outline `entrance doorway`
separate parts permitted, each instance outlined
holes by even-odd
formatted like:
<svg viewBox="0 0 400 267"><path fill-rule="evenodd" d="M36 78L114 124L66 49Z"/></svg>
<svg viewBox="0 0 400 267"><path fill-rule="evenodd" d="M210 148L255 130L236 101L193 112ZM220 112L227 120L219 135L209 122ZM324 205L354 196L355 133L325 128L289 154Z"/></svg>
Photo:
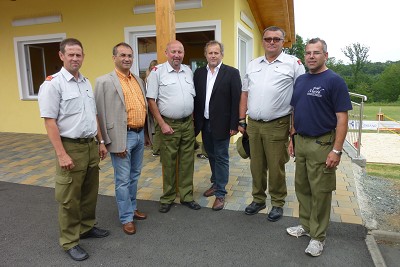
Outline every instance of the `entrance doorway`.
<svg viewBox="0 0 400 267"><path fill-rule="evenodd" d="M193 70L206 64L206 60L204 56L204 47L207 42L211 40L221 40L221 21L198 21L200 22L180 23L176 23L176 39L180 41L184 45L185 51L185 55L183 63L189 66ZM143 79L145 78L146 69L148 68L151 61L157 59L156 42L156 35L155 26L142 26L138 27L133 27L125 28L125 36L126 42L130 44L134 51L134 62L131 71Z"/></svg>

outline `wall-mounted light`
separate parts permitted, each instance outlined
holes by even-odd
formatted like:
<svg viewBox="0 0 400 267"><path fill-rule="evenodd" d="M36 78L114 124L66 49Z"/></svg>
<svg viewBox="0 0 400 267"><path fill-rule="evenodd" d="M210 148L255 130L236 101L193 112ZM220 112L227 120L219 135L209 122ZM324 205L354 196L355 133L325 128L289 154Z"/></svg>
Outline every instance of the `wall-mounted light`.
<svg viewBox="0 0 400 267"><path fill-rule="evenodd" d="M15 19L12 21L12 25L13 27L24 26L35 25L40 24L57 23L62 21L62 16L60 15L52 15L50 16L45 16L30 18L19 19Z"/></svg>

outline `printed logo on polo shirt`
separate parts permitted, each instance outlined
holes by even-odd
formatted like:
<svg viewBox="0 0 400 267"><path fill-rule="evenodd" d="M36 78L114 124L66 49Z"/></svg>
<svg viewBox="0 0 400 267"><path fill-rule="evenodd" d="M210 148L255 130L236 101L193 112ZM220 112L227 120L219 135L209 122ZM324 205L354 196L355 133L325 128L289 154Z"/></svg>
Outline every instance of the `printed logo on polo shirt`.
<svg viewBox="0 0 400 267"><path fill-rule="evenodd" d="M322 92L326 89L319 87L313 87L313 88L308 90L307 95L309 96L322 97Z"/></svg>

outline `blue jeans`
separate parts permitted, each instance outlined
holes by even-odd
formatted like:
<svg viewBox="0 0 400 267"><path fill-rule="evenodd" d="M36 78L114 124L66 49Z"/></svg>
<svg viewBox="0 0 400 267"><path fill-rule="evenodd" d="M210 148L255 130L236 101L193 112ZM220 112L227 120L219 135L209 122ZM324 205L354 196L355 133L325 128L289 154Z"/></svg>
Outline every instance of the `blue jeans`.
<svg viewBox="0 0 400 267"><path fill-rule="evenodd" d="M210 166L212 174L211 179L212 186L215 190L215 197L224 197L227 193L225 188L229 178L229 144L230 138L224 139L215 139L212 135L209 120L205 120L202 130L202 138L205 149L208 155L209 161Z"/></svg>
<svg viewBox="0 0 400 267"><path fill-rule="evenodd" d="M111 153L112 164L114 169L115 183L115 192L119 215L120 222L123 224L133 221L133 213L137 208L137 203L136 198L138 181L141 173L144 148L144 130L138 133L131 131L127 131L127 155L123 158L116 156L115 153Z"/></svg>

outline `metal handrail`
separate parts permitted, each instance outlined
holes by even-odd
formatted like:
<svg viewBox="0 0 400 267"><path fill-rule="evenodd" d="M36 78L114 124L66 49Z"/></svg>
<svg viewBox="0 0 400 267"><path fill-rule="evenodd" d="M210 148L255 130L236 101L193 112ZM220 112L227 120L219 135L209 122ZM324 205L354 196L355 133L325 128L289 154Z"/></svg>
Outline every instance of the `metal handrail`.
<svg viewBox="0 0 400 267"><path fill-rule="evenodd" d="M348 133L346 136L346 140L357 152L357 158L359 158L361 154L361 144L362 134L363 116L364 102L367 101L367 96L355 93L348 92L350 96L353 96L359 98L361 102L359 103L352 101L351 102L353 107L356 106L360 106L358 123L353 126L358 129L358 132L357 139L354 143L354 140L351 140L352 135Z"/></svg>

